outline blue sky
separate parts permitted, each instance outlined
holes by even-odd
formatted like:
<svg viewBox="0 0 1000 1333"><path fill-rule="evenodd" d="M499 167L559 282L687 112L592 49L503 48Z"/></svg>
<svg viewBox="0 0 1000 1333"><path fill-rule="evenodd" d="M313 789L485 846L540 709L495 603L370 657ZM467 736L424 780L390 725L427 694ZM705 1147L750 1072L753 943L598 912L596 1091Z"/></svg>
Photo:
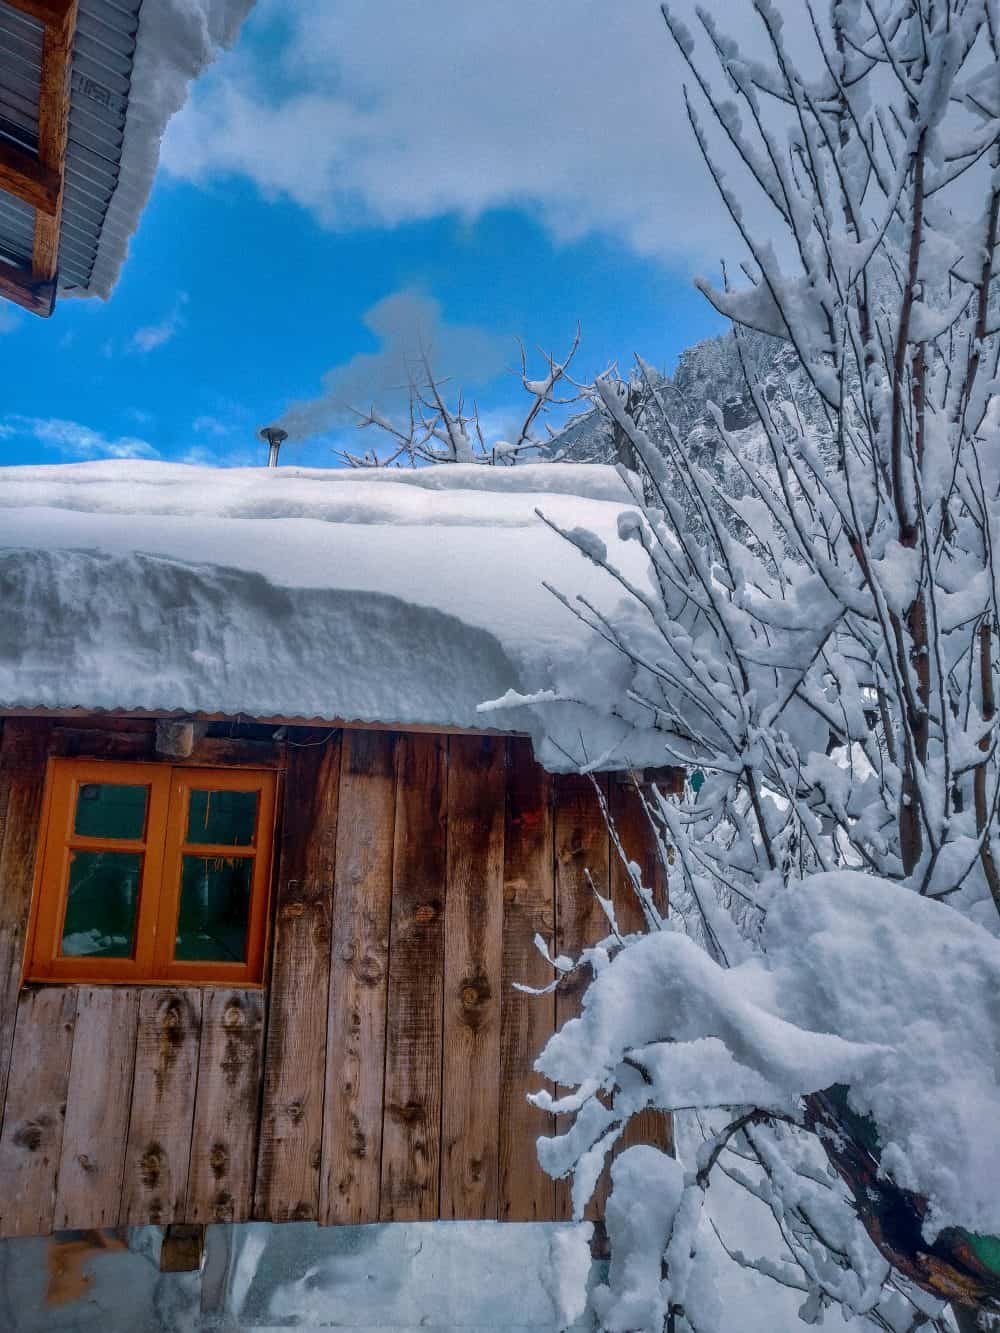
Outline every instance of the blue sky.
<svg viewBox="0 0 1000 1333"><path fill-rule="evenodd" d="M7 464L127 455L233 463L259 461L256 427L322 392L324 375L359 407L384 394L384 341L412 336L415 321L452 374L496 422L513 419L522 396L516 374L517 338L559 354L582 325L577 373L586 376L637 351L669 370L684 346L720 330L722 324L692 287L692 272L728 242L709 188L694 158L669 86L670 54L651 5L629 0L623 6L620 97L595 110L595 80L608 62L602 32L587 30L539 86L513 10L526 5L488 6L482 33L456 0L439 0L454 12L462 54L477 50L496 67L475 70L476 114L466 114L469 72L436 47L425 59L442 61L440 74L413 57L421 37L403 0L379 0L396 38L371 52L360 0L301 0L293 21L270 0L261 0L232 51L204 77L167 137L162 167L118 285L109 302L63 300L51 321L0 311L0 446ZM286 448L285 461L327 465L346 428L343 408L321 435ZM513 103L481 91L505 82ZM295 79L273 79L275 70L295 70ZM526 91L511 90L512 70Z"/></svg>

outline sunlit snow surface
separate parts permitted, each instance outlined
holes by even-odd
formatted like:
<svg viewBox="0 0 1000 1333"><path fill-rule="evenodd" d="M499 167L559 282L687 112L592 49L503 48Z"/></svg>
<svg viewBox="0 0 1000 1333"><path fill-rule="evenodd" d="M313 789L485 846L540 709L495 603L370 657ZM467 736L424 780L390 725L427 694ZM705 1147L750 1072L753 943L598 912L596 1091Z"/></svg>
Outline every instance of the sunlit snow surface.
<svg viewBox="0 0 1000 1333"><path fill-rule="evenodd" d="M630 668L618 652L556 600L545 584L610 612L622 601L621 587L546 523L591 530L630 578L647 587L647 558L637 543L618 540L618 516L632 504L626 485L611 467L547 464L506 469L455 465L391 471L220 469L148 462L122 461L0 470L0 707L158 710L497 728L530 732L548 766L567 769L601 757L606 768L665 761L632 721L610 716L609 699L622 697ZM535 704L482 713L478 705L510 693L543 697Z"/></svg>

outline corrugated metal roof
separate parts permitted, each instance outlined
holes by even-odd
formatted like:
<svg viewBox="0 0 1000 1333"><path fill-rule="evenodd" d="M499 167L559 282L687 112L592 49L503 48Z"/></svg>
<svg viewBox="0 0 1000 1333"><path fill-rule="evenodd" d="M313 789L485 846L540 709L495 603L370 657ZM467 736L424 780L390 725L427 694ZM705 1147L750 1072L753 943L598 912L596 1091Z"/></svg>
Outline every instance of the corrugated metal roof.
<svg viewBox="0 0 1000 1333"><path fill-rule="evenodd" d="M43 29L41 24L0 0L0 68L3 72L0 82L0 137L32 152L37 151L37 137L40 71Z"/></svg>
<svg viewBox="0 0 1000 1333"><path fill-rule="evenodd" d="M88 287L92 274L107 210L118 182L132 69L142 0L80 0L73 57L71 102L60 254L60 287Z"/></svg>
<svg viewBox="0 0 1000 1333"><path fill-rule="evenodd" d="M119 177L132 70L142 0L79 0L71 73L71 95L59 261L59 287L66 289L89 287L107 214ZM0 137L32 152L37 151L39 91L42 60L43 25L0 0ZM0 258L22 263L31 261L34 211L9 194L0 191Z"/></svg>
<svg viewBox="0 0 1000 1333"><path fill-rule="evenodd" d="M0 258L10 263L23 265L30 263L33 246L35 213L32 208L14 196L0 190Z"/></svg>

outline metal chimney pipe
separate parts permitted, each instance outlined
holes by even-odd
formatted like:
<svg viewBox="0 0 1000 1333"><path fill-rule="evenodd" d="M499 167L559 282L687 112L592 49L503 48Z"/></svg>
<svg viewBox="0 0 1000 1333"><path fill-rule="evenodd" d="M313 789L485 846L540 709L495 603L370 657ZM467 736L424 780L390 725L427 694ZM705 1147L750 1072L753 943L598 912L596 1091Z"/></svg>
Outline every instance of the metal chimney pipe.
<svg viewBox="0 0 1000 1333"><path fill-rule="evenodd" d="M259 430L259 437L269 445L269 452L267 466L272 469L278 467L278 457L280 446L288 437L287 432L280 427L272 426L265 426Z"/></svg>

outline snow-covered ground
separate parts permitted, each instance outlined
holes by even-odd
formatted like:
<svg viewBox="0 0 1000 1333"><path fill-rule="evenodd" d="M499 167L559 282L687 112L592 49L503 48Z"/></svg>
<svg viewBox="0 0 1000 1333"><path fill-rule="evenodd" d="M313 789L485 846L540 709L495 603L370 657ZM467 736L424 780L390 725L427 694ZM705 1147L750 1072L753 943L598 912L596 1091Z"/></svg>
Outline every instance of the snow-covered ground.
<svg viewBox="0 0 1000 1333"><path fill-rule="evenodd" d="M530 732L545 763L560 769L604 755L606 767L663 762L662 749L643 755L633 728L601 711L629 664L552 596L545 583L611 612L622 590L539 516L567 529L587 528L606 543L620 567L644 585L648 560L637 544L618 540L618 517L632 505L626 485L611 467L538 465L510 469L459 465L392 471L227 469L131 461L3 469L0 473L0 587L5 613L0 633L0 707L160 710L497 728ZM513 692L544 697L535 707L479 711L480 704Z"/></svg>
<svg viewBox="0 0 1000 1333"><path fill-rule="evenodd" d="M588 1260L589 1226L476 1223L420 1223L322 1229L312 1224L255 1224L208 1228L205 1266L200 1274L162 1275L158 1269L158 1233L149 1227L95 1245L93 1235L0 1242L0 1324L6 1333L193 1333L335 1328L363 1333L556 1333L565 1328L591 1330L593 1317L577 1310L583 1282L567 1283L574 1269L580 1277ZM707 1279L718 1284L720 1321L712 1333L794 1333L798 1296L722 1259ZM718 1198L727 1240L753 1247L767 1221L734 1190L733 1199ZM830 1333L862 1329L835 1314L828 1318Z"/></svg>
<svg viewBox="0 0 1000 1333"><path fill-rule="evenodd" d="M0 1326L8 1333L190 1333L205 1329L337 1328L359 1330L503 1330L507 1333L555 1333L577 1321L589 1257L589 1228L562 1224L422 1223L324 1229L311 1224L250 1224L208 1228L205 1263L201 1273L163 1275L158 1270L159 1237L156 1228L141 1228L94 1245L94 1235L0 1242Z"/></svg>

